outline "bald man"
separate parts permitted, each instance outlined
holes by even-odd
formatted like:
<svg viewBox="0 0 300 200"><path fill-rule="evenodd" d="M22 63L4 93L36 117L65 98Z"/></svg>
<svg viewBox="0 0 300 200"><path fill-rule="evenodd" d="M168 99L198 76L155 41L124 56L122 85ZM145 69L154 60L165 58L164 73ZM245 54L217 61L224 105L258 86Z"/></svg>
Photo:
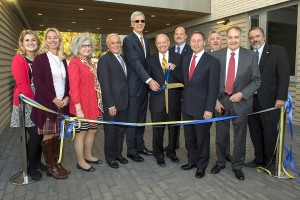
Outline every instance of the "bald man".
<svg viewBox="0 0 300 200"><path fill-rule="evenodd" d="M160 34L156 36L155 44L159 52L154 54L146 60L149 67L150 71L149 75L158 82L161 87L166 83L166 79L168 72L169 74L168 83L176 83L180 82L180 69L181 59L180 55L175 53L168 50L170 45L170 41L167 35L163 34ZM180 117L181 106L177 106L181 104L181 92L180 88L176 88L168 90L168 113L166 109L165 91L163 90L160 92L150 91L149 107L151 114L152 122L169 121L175 121L180 120L181 116ZM153 128L153 153L156 159L159 166L164 167L165 165L163 147L163 142L165 125L157 127L155 125ZM172 162L179 163L179 160L176 154L175 148L176 150L177 131L175 129L178 127L169 126L169 144L166 151L166 156L169 157Z"/></svg>

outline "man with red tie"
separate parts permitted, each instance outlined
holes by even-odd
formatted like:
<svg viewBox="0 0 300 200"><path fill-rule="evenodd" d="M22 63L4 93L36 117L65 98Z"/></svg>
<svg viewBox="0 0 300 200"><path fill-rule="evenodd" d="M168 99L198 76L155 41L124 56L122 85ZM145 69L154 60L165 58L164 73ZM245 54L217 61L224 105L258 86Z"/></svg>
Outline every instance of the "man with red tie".
<svg viewBox="0 0 300 200"><path fill-rule="evenodd" d="M252 107L253 95L260 85L260 75L255 52L240 47L242 39L242 32L240 28L236 26L232 26L226 32L228 48L224 48L220 50L213 52L212 55L219 59L221 66L218 101L216 103L216 115L221 117L222 109L225 116L240 116L252 113ZM247 123L248 117L239 117L231 120L234 128L234 146L232 166L233 171L237 179L244 180L244 175L242 169L244 164L246 143ZM225 159L226 153L226 144L227 146L226 138L228 137L230 129L230 120L216 122L216 142L217 160L216 165L212 168L211 173L216 174L220 172L220 170L225 168L226 163Z"/></svg>
<svg viewBox="0 0 300 200"><path fill-rule="evenodd" d="M217 99L218 93L220 70L220 64L218 60L204 51L205 41L205 37L203 33L199 32L194 32L191 36L190 41L190 45L193 52L185 56L182 61L182 71L184 87L184 91L182 105L182 114L184 120L200 120L212 118L215 107L215 103ZM188 152L188 164L181 166L181 170L189 170L196 167L197 169L195 176L197 178L201 178L205 176L205 171L209 163L210 141L210 131L211 123L205 123L201 124L189 125L184 126L185 145Z"/></svg>

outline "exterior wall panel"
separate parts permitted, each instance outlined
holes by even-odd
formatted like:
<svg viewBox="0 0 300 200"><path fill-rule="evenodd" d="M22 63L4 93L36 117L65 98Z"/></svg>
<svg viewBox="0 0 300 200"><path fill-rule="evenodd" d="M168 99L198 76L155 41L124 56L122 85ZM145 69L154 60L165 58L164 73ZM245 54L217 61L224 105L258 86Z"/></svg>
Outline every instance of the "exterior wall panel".
<svg viewBox="0 0 300 200"><path fill-rule="evenodd" d="M2 0L0 0L0 39L1 37L0 44L0 60L1 58L0 67L0 126L0 134L5 127L9 124L11 115L12 105L12 96L14 85L14 80L11 73L11 62L12 58L15 54L16 49L18 44L18 38L20 32L23 28L21 23L10 8L11 4L9 4Z"/></svg>

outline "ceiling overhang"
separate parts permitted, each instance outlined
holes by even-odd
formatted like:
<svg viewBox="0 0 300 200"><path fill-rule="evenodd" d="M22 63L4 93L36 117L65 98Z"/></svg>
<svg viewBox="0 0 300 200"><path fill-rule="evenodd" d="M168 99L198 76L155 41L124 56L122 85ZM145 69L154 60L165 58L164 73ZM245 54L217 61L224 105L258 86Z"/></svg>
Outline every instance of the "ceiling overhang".
<svg viewBox="0 0 300 200"><path fill-rule="evenodd" d="M109 1L79 0L18 0L19 6L26 17L26 21L30 24L30 28L34 30L44 30L49 27L55 27L64 32L70 31L73 32L82 32L105 33L103 34L111 33L128 34L133 30L130 26L130 16L134 11L138 10L144 13L146 18L146 25L145 29L146 33L153 33L171 26L175 26L186 22L192 20L199 18L208 14L210 10L200 12L175 9L169 9L162 6L160 8L140 5L133 5L126 3L117 3L123 0L107 2ZM210 9L210 0L205 0L209 5Z"/></svg>

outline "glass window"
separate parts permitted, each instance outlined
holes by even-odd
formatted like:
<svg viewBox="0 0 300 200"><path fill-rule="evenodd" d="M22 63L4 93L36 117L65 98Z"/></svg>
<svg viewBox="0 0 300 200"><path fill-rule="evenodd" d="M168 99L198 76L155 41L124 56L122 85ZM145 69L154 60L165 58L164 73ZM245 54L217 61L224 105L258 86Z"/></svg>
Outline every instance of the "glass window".
<svg viewBox="0 0 300 200"><path fill-rule="evenodd" d="M259 27L259 15L252 15L251 17L250 15L251 23L251 28L254 27Z"/></svg>
<svg viewBox="0 0 300 200"><path fill-rule="evenodd" d="M272 10L267 12L267 26L266 37L267 43L272 44L284 46L287 51L289 59L290 69L291 75L294 76L295 74L295 58L296 54L297 24L298 9L298 5L294 5L288 7ZM251 22L252 24L252 19Z"/></svg>

